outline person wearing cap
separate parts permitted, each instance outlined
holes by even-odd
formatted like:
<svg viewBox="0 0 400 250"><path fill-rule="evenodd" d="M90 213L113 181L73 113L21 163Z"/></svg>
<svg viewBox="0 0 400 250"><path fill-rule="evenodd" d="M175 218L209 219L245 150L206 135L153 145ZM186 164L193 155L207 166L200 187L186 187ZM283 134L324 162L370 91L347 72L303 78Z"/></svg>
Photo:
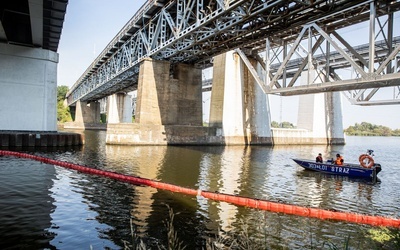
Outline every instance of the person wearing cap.
<svg viewBox="0 0 400 250"><path fill-rule="evenodd" d="M336 154L336 159L334 163L336 164L334 165L343 165L344 160L342 156L340 154Z"/></svg>
<svg viewBox="0 0 400 250"><path fill-rule="evenodd" d="M323 161L322 155L320 152L316 158L316 162L318 163L322 163Z"/></svg>

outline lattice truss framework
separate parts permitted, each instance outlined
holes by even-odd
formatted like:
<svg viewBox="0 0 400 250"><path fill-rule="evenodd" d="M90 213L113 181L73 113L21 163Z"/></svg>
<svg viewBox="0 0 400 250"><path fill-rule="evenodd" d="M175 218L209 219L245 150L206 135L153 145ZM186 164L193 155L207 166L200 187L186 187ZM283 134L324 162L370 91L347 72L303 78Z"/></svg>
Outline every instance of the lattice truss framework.
<svg viewBox="0 0 400 250"><path fill-rule="evenodd" d="M140 62L145 58L152 58L156 60L167 60L173 63L191 63L203 68L210 67L214 56L227 51L240 48L240 53L245 61L246 55L258 56L260 52L266 50L265 39L268 38L269 48L275 53L292 43L291 49L284 57L281 66L274 72L272 67L273 57L266 64L271 80L261 85L266 93L288 93L288 89L296 90L294 83L285 85L289 72L287 66L300 44L305 38L311 41L317 37L321 37L309 50L307 63L302 63L298 69L311 68L315 63L313 56L323 39L331 43L334 48L341 52L330 40L330 34L335 35L335 30L370 19L370 7L374 7L376 17L400 10L400 1L371 1L327 0L319 1L215 0L181 0L163 1L149 0L122 29L90 66L75 84L67 95L69 105L74 104L77 100L94 101L118 92L128 92L136 89ZM347 60L363 78L373 76L358 68L368 67L369 63L358 58L364 65L360 67L355 59ZM335 78L333 67L328 63L326 67L330 80ZM349 93L354 98L359 99L365 96L359 91ZM391 48L390 56L400 49L387 45ZM383 74L386 68L377 68ZM318 92L325 91L318 88ZM317 68L323 67L317 64ZM379 74L378 70L373 74ZM358 88L363 89L366 85Z"/></svg>
<svg viewBox="0 0 400 250"><path fill-rule="evenodd" d="M264 70L263 75L257 75L246 54L240 50L236 50L251 71L253 75L263 89L265 93L285 95L294 95L343 90L343 94L352 104L363 105L377 105L400 104L400 36L394 36L400 34L400 25L399 21L394 26L394 14L390 13L385 16L377 17L375 3L370 4L370 18L368 22L367 39L370 43L356 46L351 45L336 31L326 32L315 22L305 25L294 43L286 43L279 47L272 48L267 39L265 56L261 59L259 55L255 56L262 65ZM300 76L304 72L308 73L307 78L307 84L301 83ZM376 100L376 96L387 99ZM317 74L310 73L315 70ZM270 76L265 79L265 75Z"/></svg>

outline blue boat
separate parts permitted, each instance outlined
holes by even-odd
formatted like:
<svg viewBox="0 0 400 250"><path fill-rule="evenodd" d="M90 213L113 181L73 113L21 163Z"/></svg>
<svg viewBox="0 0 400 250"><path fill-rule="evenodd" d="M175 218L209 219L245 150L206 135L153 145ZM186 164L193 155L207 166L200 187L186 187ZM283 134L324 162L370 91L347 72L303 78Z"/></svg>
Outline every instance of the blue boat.
<svg viewBox="0 0 400 250"><path fill-rule="evenodd" d="M329 160L325 162L316 162L315 160L301 159L293 159L297 164L306 169L325 173L330 174L340 175L352 177L365 178L371 178L374 180L376 180L378 174L382 169L380 164L375 163L371 155L373 150L368 150L369 153L360 155L359 159L360 163L345 163L342 165L335 165L333 161Z"/></svg>

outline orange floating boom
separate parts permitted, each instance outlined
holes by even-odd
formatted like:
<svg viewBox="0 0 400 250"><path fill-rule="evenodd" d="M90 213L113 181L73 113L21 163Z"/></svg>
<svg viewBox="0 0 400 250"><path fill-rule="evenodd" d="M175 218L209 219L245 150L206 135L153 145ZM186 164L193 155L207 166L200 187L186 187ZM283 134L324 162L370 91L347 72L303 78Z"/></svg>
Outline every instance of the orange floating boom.
<svg viewBox="0 0 400 250"><path fill-rule="evenodd" d="M62 161L55 160L39 156L12 151L0 150L0 155L4 155L30 159L49 164L55 165L89 174L107 177L113 179L137 185L144 185L159 189L195 196L202 196L209 199L221 201L241 206L251 207L252 208L274 212L313 218L338 220L350 222L354 223L367 224L375 226L380 226L400 228L400 219L391 218L379 216L374 216L352 213L333 211L315 208L304 207L295 205L285 204L234 195L192 189L139 177L132 176L121 174L114 172L95 169L88 167Z"/></svg>

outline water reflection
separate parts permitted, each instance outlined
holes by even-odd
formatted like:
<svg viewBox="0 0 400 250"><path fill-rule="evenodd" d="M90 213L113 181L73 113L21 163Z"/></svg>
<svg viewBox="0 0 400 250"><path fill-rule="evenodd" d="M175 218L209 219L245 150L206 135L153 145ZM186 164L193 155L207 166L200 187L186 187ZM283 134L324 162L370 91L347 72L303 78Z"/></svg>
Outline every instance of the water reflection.
<svg viewBox="0 0 400 250"><path fill-rule="evenodd" d="M131 242L131 220L135 234L146 242L149 248L157 249L160 245L167 245L168 223L171 219L169 207L175 214L173 226L187 249L204 249L207 239L220 232L222 236L229 231L244 232L243 227L249 235L264 242L267 249L286 248L292 249L319 248L325 242L334 242L338 247L347 236L351 236L351 247L368 248L372 242L364 236L371 227L343 222L319 220L255 210L216 201L159 190L148 187L138 186L25 160L3 157L0 160L0 190L0 194L1 244L19 244L15 236L27 239L20 244L30 244L37 248L101 249L105 248L120 249ZM344 146L278 146L274 147L252 146L232 146L228 147L210 146L125 146L105 145L105 132L86 131L86 145L82 148L71 148L33 152L47 157L81 164L96 168L143 177L190 188L234 194L279 202L343 211L399 217L400 196L397 187L397 174L400 169L395 157L400 141L375 144L375 152L381 153L376 158L378 162L384 162L380 182L372 184L367 181L303 170L291 158L313 158L320 152L326 157L339 152L349 159L355 158L374 142L369 140L362 145L351 142ZM12 210L17 208L18 214L14 214ZM310 242L311 238L318 241Z"/></svg>
<svg viewBox="0 0 400 250"><path fill-rule="evenodd" d="M9 248L16 249L30 249L52 248L49 242L55 236L48 230L52 224L50 214L55 208L49 189L53 186L53 181L55 178L55 173L54 168L48 167L39 163L7 157L0 157L0 248L5 249Z"/></svg>
<svg viewBox="0 0 400 250"><path fill-rule="evenodd" d="M241 177L244 171L245 171L244 160L248 151L244 148L229 147L223 148L216 148L219 152L215 153L211 156L208 154L203 157L200 168L200 173L198 182L199 184L199 189L204 190L232 194L239 194L241 190L240 186L242 183ZM202 197L197 198L200 209L204 211L210 211L208 217L213 221L218 222L219 229L226 231L231 229L231 224L236 221L237 207L224 202L218 202L208 201Z"/></svg>

